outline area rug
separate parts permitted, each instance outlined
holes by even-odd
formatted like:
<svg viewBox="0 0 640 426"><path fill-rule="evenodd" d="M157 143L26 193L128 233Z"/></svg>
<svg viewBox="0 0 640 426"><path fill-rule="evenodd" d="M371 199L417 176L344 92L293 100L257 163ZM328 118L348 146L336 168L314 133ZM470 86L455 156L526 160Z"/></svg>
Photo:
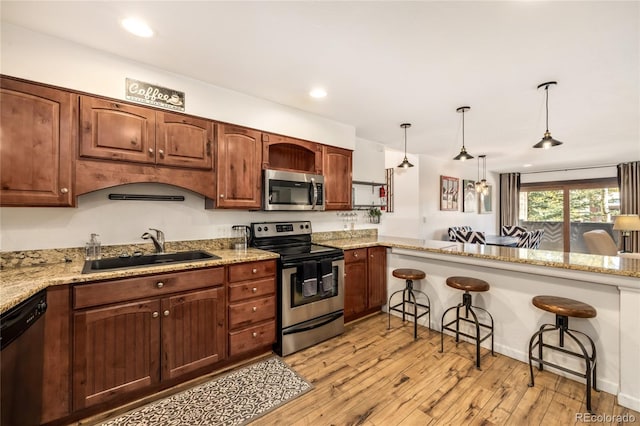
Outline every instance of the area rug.
<svg viewBox="0 0 640 426"><path fill-rule="evenodd" d="M278 357L272 357L224 375L190 389L155 402L103 423L103 426L125 425L129 426L154 425L242 425L290 401L312 389L312 385L302 378Z"/></svg>

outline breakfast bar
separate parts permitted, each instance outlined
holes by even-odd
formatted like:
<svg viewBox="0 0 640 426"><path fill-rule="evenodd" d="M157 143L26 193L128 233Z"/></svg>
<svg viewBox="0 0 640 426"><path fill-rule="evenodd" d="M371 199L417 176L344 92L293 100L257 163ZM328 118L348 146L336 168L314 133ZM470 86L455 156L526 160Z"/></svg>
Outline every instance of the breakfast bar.
<svg viewBox="0 0 640 426"><path fill-rule="evenodd" d="M457 304L460 295L445 285L446 278L455 275L468 275L487 281L491 286L491 291L474 297L474 303L490 311L495 321L495 351L527 363L529 338L542 324L551 322L550 317L534 307L531 301L535 295L551 295L576 299L594 306L597 311L597 318L573 320L570 326L591 336L596 343L598 362L597 388L618 396L619 404L636 410L640 409L640 371L637 367L640 348L640 260L615 257L448 242L387 237L330 240L324 243L347 249L372 245L388 246L387 273L388 295L404 286L404 282L393 277L390 273L397 268L413 268L425 271L426 279L415 281L414 286L428 295L431 300L432 315L431 330L440 330L440 319L445 308ZM562 359L564 363L575 369L582 368L577 361ZM551 370L557 374L564 375L561 371ZM426 326L424 317L419 323Z"/></svg>

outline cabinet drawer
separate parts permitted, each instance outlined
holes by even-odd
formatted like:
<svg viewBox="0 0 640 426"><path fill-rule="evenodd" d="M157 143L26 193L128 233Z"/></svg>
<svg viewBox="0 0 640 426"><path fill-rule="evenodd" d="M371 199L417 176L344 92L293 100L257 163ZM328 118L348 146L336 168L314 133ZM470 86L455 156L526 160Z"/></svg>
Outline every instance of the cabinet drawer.
<svg viewBox="0 0 640 426"><path fill-rule="evenodd" d="M187 290L222 285L224 281L224 267L196 270L174 273L124 279L76 285L73 289L74 308L82 308L162 295Z"/></svg>
<svg viewBox="0 0 640 426"><path fill-rule="evenodd" d="M229 306L229 329L252 324L268 319L275 318L275 296L263 298L241 303L233 304Z"/></svg>
<svg viewBox="0 0 640 426"><path fill-rule="evenodd" d="M267 261L251 262L229 266L229 282L235 282L271 276L275 276L276 270L276 265L275 260L271 260Z"/></svg>
<svg viewBox="0 0 640 426"><path fill-rule="evenodd" d="M275 277L263 279L248 281L241 283L229 284L229 302L235 302L255 297L259 297L272 294L275 294L276 282Z"/></svg>
<svg viewBox="0 0 640 426"><path fill-rule="evenodd" d="M365 248L361 248L363 249L359 249L345 250L344 253L345 259L345 263L361 261L366 261L367 259L367 249Z"/></svg>
<svg viewBox="0 0 640 426"><path fill-rule="evenodd" d="M271 321L260 325L249 328L245 330L229 333L229 354L232 356L274 343L276 331L275 321Z"/></svg>

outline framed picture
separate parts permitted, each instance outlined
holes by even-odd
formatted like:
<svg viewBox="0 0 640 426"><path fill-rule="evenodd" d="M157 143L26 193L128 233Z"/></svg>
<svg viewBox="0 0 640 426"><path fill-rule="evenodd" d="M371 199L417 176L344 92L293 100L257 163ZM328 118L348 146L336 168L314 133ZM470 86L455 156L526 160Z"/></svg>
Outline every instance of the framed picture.
<svg viewBox="0 0 640 426"><path fill-rule="evenodd" d="M481 193L479 199L479 213L483 214L492 212L492 186L488 185L487 189L486 194Z"/></svg>
<svg viewBox="0 0 640 426"><path fill-rule="evenodd" d="M475 182L472 180L463 180L463 212L476 212L477 199L476 195Z"/></svg>
<svg viewBox="0 0 640 426"><path fill-rule="evenodd" d="M440 192L441 196L440 205L440 210L449 211L458 211L459 185L459 179L454 177L444 176L440 175Z"/></svg>

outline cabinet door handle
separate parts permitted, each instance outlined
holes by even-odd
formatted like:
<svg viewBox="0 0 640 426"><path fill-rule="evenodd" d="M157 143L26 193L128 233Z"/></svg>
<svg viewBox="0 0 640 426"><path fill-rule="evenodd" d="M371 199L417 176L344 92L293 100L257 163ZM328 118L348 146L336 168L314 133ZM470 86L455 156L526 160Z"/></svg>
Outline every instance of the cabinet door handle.
<svg viewBox="0 0 640 426"><path fill-rule="evenodd" d="M64 187L60 189L60 192L63 194L67 194L69 192L68 188Z"/></svg>
<svg viewBox="0 0 640 426"><path fill-rule="evenodd" d="M154 149L153 148L149 148L148 150L149 154L153 154L154 153Z"/></svg>
<svg viewBox="0 0 640 426"><path fill-rule="evenodd" d="M256 338L258 334L255 332L253 332L252 335L253 338Z"/></svg>
<svg viewBox="0 0 640 426"><path fill-rule="evenodd" d="M358 253L354 253L354 257L357 258L358 257Z"/></svg>
<svg viewBox="0 0 640 426"><path fill-rule="evenodd" d="M163 288L164 284L163 282L157 282L156 286L158 289Z"/></svg>
<svg viewBox="0 0 640 426"><path fill-rule="evenodd" d="M159 153L161 157L164 157L164 152L161 148L159 151L158 149L158 153Z"/></svg>
<svg viewBox="0 0 640 426"><path fill-rule="evenodd" d="M372 258L375 256L372 254L369 256Z"/></svg>
<svg viewBox="0 0 640 426"><path fill-rule="evenodd" d="M252 309L253 312L256 312L257 311L257 307L254 306Z"/></svg>
<svg viewBox="0 0 640 426"><path fill-rule="evenodd" d="M159 314L156 310L155 312L152 313L152 317L154 318L158 318Z"/></svg>
<svg viewBox="0 0 640 426"><path fill-rule="evenodd" d="M224 198L224 194L220 194L219 196L220 198Z"/></svg>
<svg viewBox="0 0 640 426"><path fill-rule="evenodd" d="M257 292L257 288L255 286L253 289L252 287L252 292L255 293Z"/></svg>
<svg viewBox="0 0 640 426"><path fill-rule="evenodd" d="M163 313L163 314L165 317L169 316L170 313L169 310L165 310Z"/></svg>
<svg viewBox="0 0 640 426"><path fill-rule="evenodd" d="M255 269L252 269L252 273L254 274L257 273L257 269L253 268Z"/></svg>

